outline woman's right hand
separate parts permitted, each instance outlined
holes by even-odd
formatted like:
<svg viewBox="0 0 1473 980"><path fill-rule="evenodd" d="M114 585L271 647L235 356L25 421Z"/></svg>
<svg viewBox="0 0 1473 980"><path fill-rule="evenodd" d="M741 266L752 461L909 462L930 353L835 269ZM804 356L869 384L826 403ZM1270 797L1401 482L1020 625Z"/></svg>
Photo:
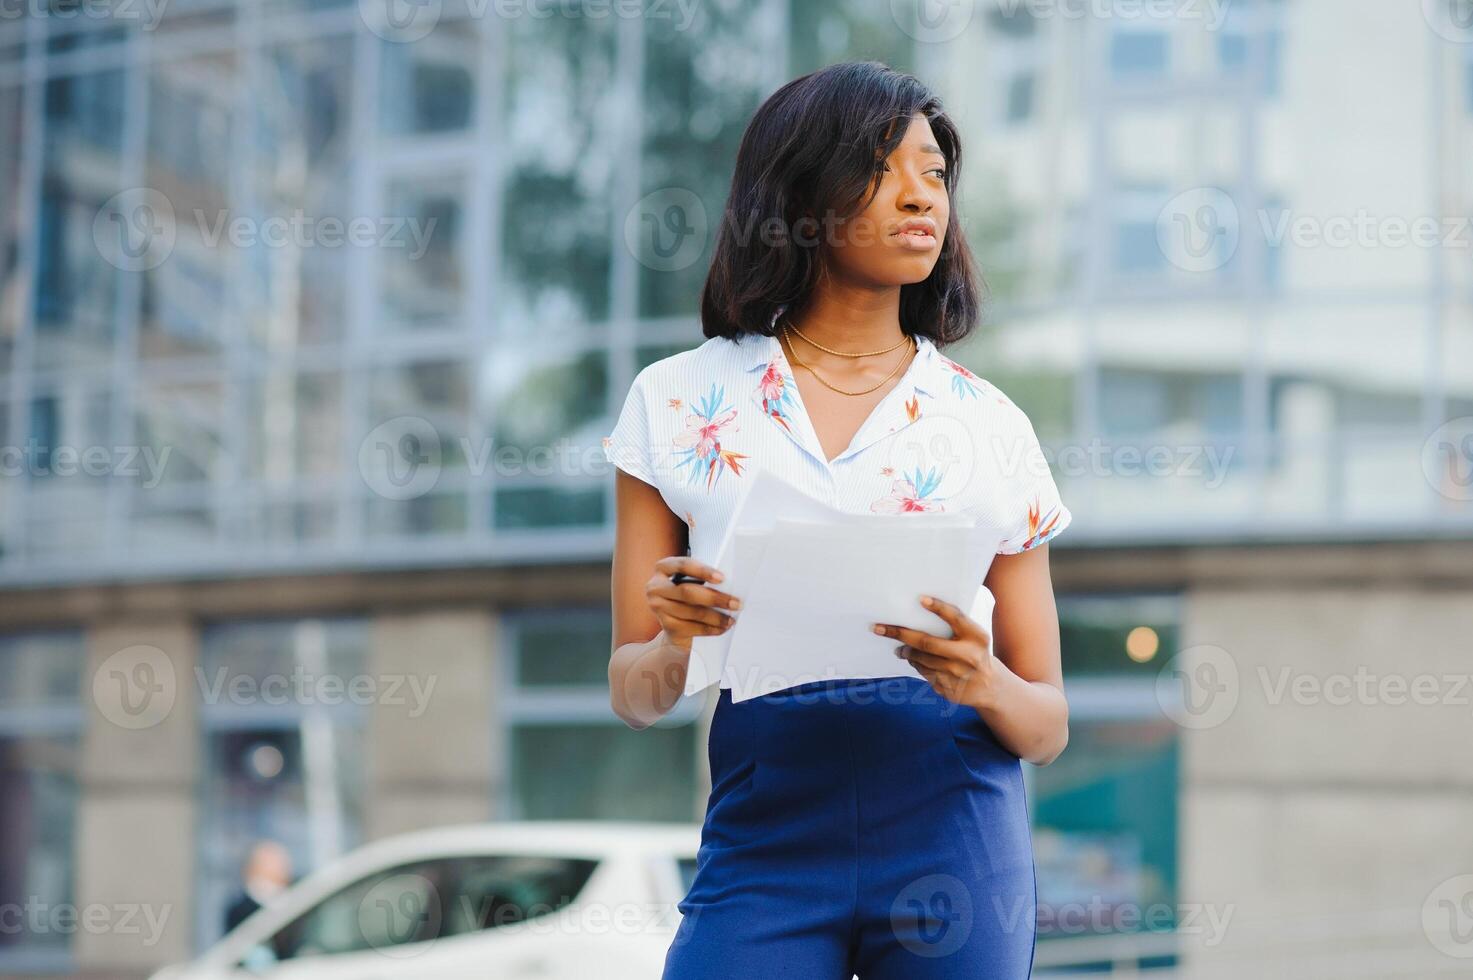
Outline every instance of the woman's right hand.
<svg viewBox="0 0 1473 980"><path fill-rule="evenodd" d="M740 600L703 583L720 582L724 577L721 572L688 556L671 556L657 560L654 575L647 584L646 591L648 601L670 642L689 654L692 640L696 636L718 635L728 630L735 620L717 609L740 609ZM677 572L698 578L703 582L683 581L677 584L671 580Z"/></svg>

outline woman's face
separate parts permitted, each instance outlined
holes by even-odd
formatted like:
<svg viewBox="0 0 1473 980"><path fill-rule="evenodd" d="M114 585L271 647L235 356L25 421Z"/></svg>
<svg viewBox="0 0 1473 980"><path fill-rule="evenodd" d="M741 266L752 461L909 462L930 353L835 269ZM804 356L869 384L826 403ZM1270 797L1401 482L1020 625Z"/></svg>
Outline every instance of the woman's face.
<svg viewBox="0 0 1473 980"><path fill-rule="evenodd" d="M902 141L877 173L878 189L862 212L846 221L837 222L826 257L835 273L870 285L892 286L924 281L938 261L948 227L950 204L945 180L947 163L923 114L916 113Z"/></svg>

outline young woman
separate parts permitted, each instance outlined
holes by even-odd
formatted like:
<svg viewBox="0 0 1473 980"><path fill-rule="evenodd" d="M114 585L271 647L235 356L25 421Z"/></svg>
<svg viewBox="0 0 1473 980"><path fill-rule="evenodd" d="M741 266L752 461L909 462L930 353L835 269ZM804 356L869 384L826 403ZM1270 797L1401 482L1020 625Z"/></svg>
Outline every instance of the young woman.
<svg viewBox="0 0 1473 980"><path fill-rule="evenodd" d="M784 85L756 111L741 142L727 208L702 298L703 344L640 370L604 451L616 465L617 535L612 584L614 643L609 671L613 709L634 729L647 727L669 711L684 689L693 639L729 630L740 599L721 590L722 571L685 554L714 554L742 482L763 466L848 512L964 512L997 536L997 549L984 583L996 601L990 624L955 605L916 597L937 618L930 632L873 623L874 631L897 642L897 676L877 680L812 682L735 703L722 682L710 733L711 788L694 881L679 907L685 916L666 959L665 980L758 976L826 980L923 980L1027 977L1035 936L1035 878L1020 760L1046 765L1068 741L1057 623L1045 543L1070 523L1027 417L998 389L939 352L974 328L980 296L967 243L951 217L961 155L958 135L935 95L914 78L873 62L830 66Z"/></svg>

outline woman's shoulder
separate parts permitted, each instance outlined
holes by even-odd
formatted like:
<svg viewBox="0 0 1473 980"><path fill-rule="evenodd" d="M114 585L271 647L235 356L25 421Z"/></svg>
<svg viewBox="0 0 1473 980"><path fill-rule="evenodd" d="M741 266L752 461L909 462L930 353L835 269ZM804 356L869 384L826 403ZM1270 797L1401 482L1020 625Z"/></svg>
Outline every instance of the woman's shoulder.
<svg viewBox="0 0 1473 980"><path fill-rule="evenodd" d="M977 421L1002 426L1012 426L1029 423L1027 415L1005 391L990 379L942 352L938 346L935 355L939 375L944 379L947 392L956 407L972 410Z"/></svg>
<svg viewBox="0 0 1473 980"><path fill-rule="evenodd" d="M739 368L744 349L735 341L719 337L707 339L698 345L675 351L648 363L637 373L637 380L644 384L664 387L681 386L719 376L723 370Z"/></svg>

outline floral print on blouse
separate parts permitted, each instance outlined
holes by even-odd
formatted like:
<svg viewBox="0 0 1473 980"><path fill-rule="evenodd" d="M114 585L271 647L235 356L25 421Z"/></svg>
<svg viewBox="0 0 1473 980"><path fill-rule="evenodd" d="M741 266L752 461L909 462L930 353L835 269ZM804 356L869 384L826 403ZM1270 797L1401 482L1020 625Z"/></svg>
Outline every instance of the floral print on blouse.
<svg viewBox="0 0 1473 980"><path fill-rule="evenodd" d="M704 476L708 490L720 476L729 470L739 476L742 470L742 462L748 456L722 448L721 439L738 431L736 423L737 410L725 404L724 390L713 383L709 394L702 399L685 421L686 429L676 434L671 442L678 451L676 455L678 468L687 470L689 482L694 482Z"/></svg>
<svg viewBox="0 0 1473 980"><path fill-rule="evenodd" d="M917 334L917 354L853 434L849 445L831 460L819 442L780 340L769 334L752 334L736 339L718 337L645 366L636 376L612 432L602 440L606 459L655 488L689 529L692 554L713 560L752 466L767 468L806 493L848 512L887 514L965 513L996 530L998 554L1015 554L1037 548L1063 531L1071 521L1027 416L994 385L942 354L931 339ZM691 391L707 392L692 401Z"/></svg>

